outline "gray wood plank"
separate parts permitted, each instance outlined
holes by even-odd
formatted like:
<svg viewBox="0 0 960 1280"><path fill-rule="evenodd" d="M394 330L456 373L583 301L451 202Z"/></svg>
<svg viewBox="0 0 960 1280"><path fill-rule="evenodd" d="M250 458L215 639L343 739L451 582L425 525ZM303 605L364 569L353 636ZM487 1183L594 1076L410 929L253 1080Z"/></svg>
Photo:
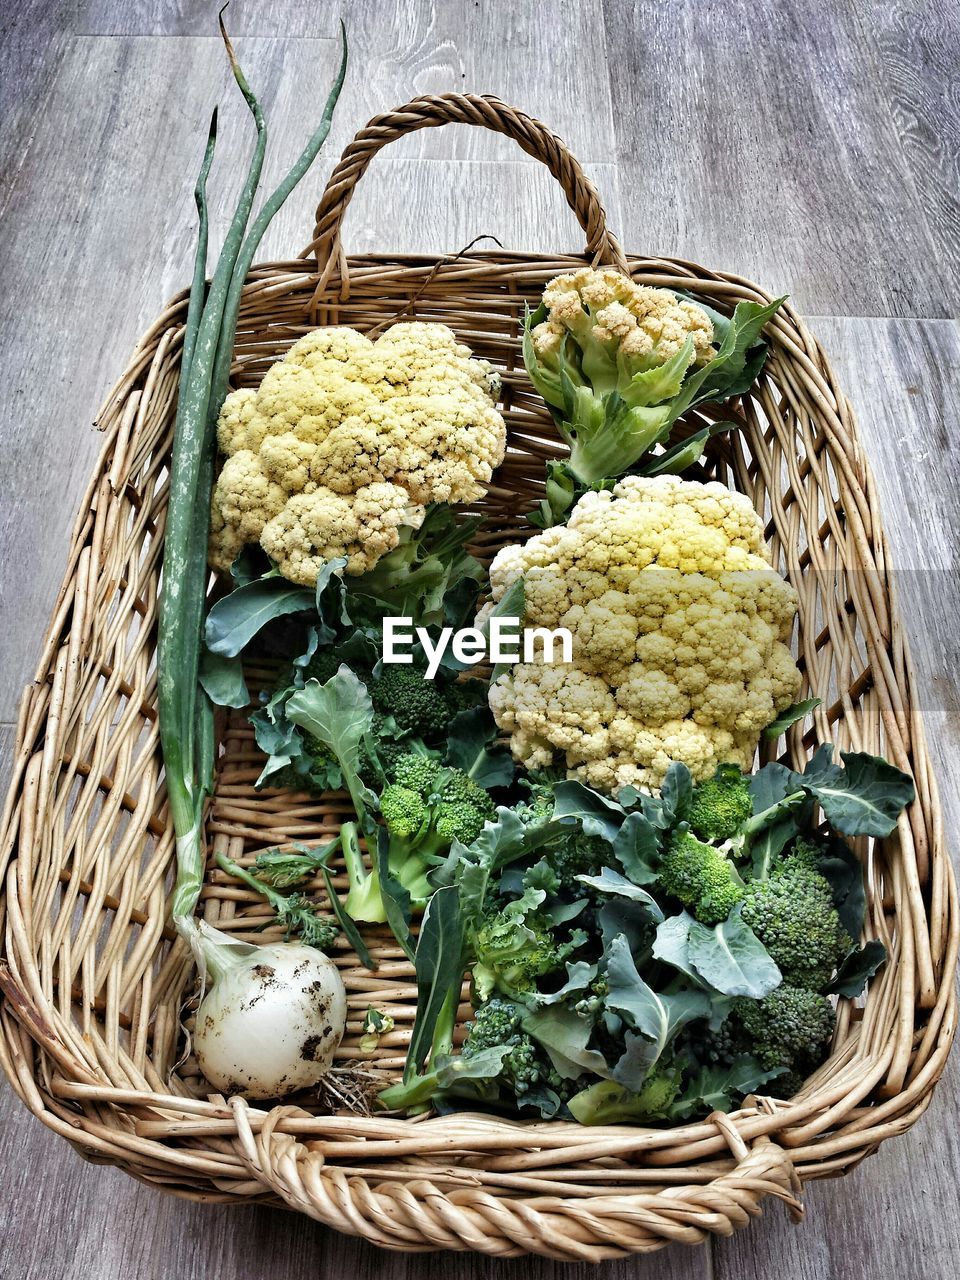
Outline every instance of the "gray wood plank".
<svg viewBox="0 0 960 1280"><path fill-rule="evenodd" d="M473 0L405 0L399 4L354 3L338 8L303 4L295 0L234 0L225 18L250 81L263 100L269 119L306 130L314 85L327 86L327 63L307 61L305 79L294 75L292 67L284 67L284 87L293 101L293 113L272 106L274 85L259 78L255 37L336 37L340 12L346 24L352 65L330 141L335 152L375 113L394 108L421 94L452 92L489 93L544 119L585 162L613 160L615 145L603 40L601 0L544 0L539 4L494 5ZM76 30L81 33L104 34L216 36L216 3L187 0L81 0ZM418 133L391 148L391 153L406 158L421 156L452 158L526 157L507 140L493 141L478 128L447 128ZM588 86L585 98L572 84ZM274 63L285 54L279 49L271 56ZM566 62L572 75L562 74Z"/></svg>
<svg viewBox="0 0 960 1280"><path fill-rule="evenodd" d="M0 211L5 199L5 194L30 144L32 132L31 125L48 86L55 75L61 60L72 15L70 7L53 4L50 0L26 0L21 4L0 6L0 116L3 120L3 128L0 132Z"/></svg>
<svg viewBox="0 0 960 1280"><path fill-rule="evenodd" d="M704 8L662 0L603 0L623 191L634 194L625 204L624 240L630 251L671 254L749 276L775 292L789 292L801 310L822 314L951 317L956 313L956 280L945 273L917 186L880 85L874 49L863 32L851 1L812 6L802 0L777 0L761 9L749 0ZM960 48L945 34L943 95L956 95ZM937 83L932 75L927 95L931 133L941 128L945 111L936 105Z"/></svg>
<svg viewBox="0 0 960 1280"><path fill-rule="evenodd" d="M960 9L953 0L856 0L864 25L878 49L882 83L917 188L919 199L935 242L941 267L957 286L960 281L960 94L958 90L958 62L960 58Z"/></svg>
<svg viewBox="0 0 960 1280"><path fill-rule="evenodd" d="M960 411L960 333L954 324L814 318L810 323L827 351L853 404L879 491L905 623L910 633L928 739L936 766L948 833L960 828L960 699L956 675L960 662L956 622L960 609L960 570L957 554L960 503L955 486L958 442L953 426ZM748 1232L714 1245L716 1280L765 1280L776 1274L804 1280L881 1280L900 1275L952 1280L960 1247L960 1063L954 1053L927 1114L905 1136L891 1139L843 1181L812 1184L806 1190L808 1221L794 1230L778 1215L767 1215ZM957 866L958 843L950 834Z"/></svg>

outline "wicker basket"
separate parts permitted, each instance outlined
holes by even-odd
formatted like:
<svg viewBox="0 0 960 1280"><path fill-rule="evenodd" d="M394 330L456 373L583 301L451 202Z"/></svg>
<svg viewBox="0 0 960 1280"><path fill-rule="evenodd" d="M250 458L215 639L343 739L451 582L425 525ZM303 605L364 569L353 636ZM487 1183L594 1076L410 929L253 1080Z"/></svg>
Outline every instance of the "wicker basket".
<svg viewBox="0 0 960 1280"><path fill-rule="evenodd" d="M157 737L153 646L168 461L186 302L180 294L145 335L102 412L105 448L77 519L69 563L36 677L23 698L0 858L6 864L0 1058L23 1103L85 1155L184 1197L285 1204L384 1247L596 1260L734 1231L774 1195L800 1215L802 1181L843 1173L922 1115L944 1065L954 1032L957 903L905 640L895 606L873 486L849 410L823 353L795 313L784 307L771 327L771 357L758 387L740 408L745 428L710 455L711 472L749 495L765 520L775 560L799 593L799 651L810 692L823 700L811 726L790 730L787 756L799 762L817 740L882 753L916 778L918 798L887 843L858 842L870 882L869 933L884 940L892 957L861 1004L842 1000L832 1057L791 1103L751 1097L738 1112L668 1129L582 1127L561 1122L517 1123L472 1113L409 1122L326 1110L308 1096L269 1111L208 1094L193 1062L182 1057L181 1010L194 985L190 957L165 920L174 856ZM252 386L297 337L318 321L375 330L403 312L444 321L502 371L511 449L483 508L489 519L481 554L530 531L521 517L538 493L545 458L560 453L548 416L526 380L518 352L519 318L550 277L589 260L617 264L644 283L683 288L722 308L767 295L745 280L674 260L624 259L593 187L565 146L542 125L490 97L426 97L372 121L346 150L322 197L313 242L298 260L258 267L246 288L236 351L238 384ZM511 137L552 171L587 235L585 258L496 253L451 258L343 257L339 226L356 184L378 149L407 132L448 122L480 125ZM212 847L245 859L279 841L328 835L347 811L344 798L254 793L258 754L242 715L221 725L218 781L206 828ZM350 1019L340 1058L354 1057L363 1011L373 1002L397 1019L368 1069L384 1080L397 1076L409 1035L415 998L411 967L383 931L370 933L381 966L371 975L346 948L337 954L350 999ZM202 908L220 926L244 936L263 921L263 908L244 887L212 869Z"/></svg>

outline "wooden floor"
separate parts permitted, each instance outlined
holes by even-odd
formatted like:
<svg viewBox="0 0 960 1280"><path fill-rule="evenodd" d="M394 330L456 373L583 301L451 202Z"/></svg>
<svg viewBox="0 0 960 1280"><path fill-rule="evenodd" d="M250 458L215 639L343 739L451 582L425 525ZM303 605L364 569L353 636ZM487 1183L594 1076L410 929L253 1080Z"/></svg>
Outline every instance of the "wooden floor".
<svg viewBox="0 0 960 1280"><path fill-rule="evenodd" d="M611 221L631 251L681 256L744 274L793 297L832 356L855 406L880 486L951 832L960 816L960 574L957 567L960 369L960 13L954 0L571 0L344 0L353 63L326 154L272 228L263 256L288 256L307 242L321 182L350 135L373 114L425 91L491 91L543 118L567 140L602 190ZM58 584L71 522L99 445L91 424L100 400L163 300L186 281L193 231L191 188L212 102L226 100L214 184L219 227L238 187L238 160L250 137L215 35L215 4L183 0L4 0L0 22L0 282L2 496L0 508L0 774L21 685L29 678ZM282 1212L191 1205L167 1198L111 1169L87 1166L30 1118L5 1086L0 1093L0 1280L147 1280L459 1277L573 1277L587 1270L527 1260L502 1265L474 1257L388 1255ZM777 1207L730 1241L597 1267L596 1277L845 1280L956 1276L960 1254L960 1059L955 1058L925 1119L844 1180L809 1187L807 1223L795 1229ZM376 159L345 221L348 249L454 250L483 232L518 250L579 248L579 230L548 174L505 140L469 128L420 132ZM242 60L267 109L275 143L268 182L296 155L316 118L334 65L337 6L290 0L234 0L227 16Z"/></svg>

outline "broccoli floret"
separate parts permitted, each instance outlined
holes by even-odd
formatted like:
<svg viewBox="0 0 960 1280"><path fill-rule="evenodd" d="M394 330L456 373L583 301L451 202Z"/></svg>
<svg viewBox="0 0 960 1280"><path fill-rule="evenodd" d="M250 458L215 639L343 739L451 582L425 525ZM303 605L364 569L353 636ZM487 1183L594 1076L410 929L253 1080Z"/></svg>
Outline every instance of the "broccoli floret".
<svg viewBox="0 0 960 1280"><path fill-rule="evenodd" d="M381 813L390 834L408 839L416 835L424 824L427 817L427 805L418 793L402 785L394 783L387 786L381 795L380 802Z"/></svg>
<svg viewBox="0 0 960 1280"><path fill-rule="evenodd" d="M482 1050L508 1043L511 1037L519 1031L522 1018L526 1012L523 1007L497 997L493 997L474 1011L472 1019L466 1026L467 1037L462 1050L464 1056L470 1056Z"/></svg>
<svg viewBox="0 0 960 1280"><path fill-rule="evenodd" d="M775 869L772 874L776 875L781 872L802 867L811 872L818 872L823 857L827 851L823 845L814 837L798 836L793 842L785 855L783 863Z"/></svg>
<svg viewBox="0 0 960 1280"><path fill-rule="evenodd" d="M721 841L733 838L752 814L752 800L749 790L749 778L736 765L722 764L713 776L700 783L694 788L692 800L683 816L696 836L706 841Z"/></svg>
<svg viewBox="0 0 960 1280"><path fill-rule="evenodd" d="M585 934L574 934L568 942L561 943L554 937L550 921L535 912L518 913L515 902L502 910L488 915L476 930L472 939L475 958L473 982L478 999L486 1002L495 991L522 1003L537 995L537 980L559 970L571 952L583 942Z"/></svg>
<svg viewBox="0 0 960 1280"><path fill-rule="evenodd" d="M412 907L423 908L432 891L428 876L437 858L448 851L454 839L468 845L475 840L495 810L486 792L459 770L441 768L434 757L412 753L400 758L394 771L395 781L385 787L380 799L380 810L389 835L387 859L391 872L410 893Z"/></svg>
<svg viewBox="0 0 960 1280"><path fill-rule="evenodd" d="M689 831L680 829L674 836L659 867L658 882L663 892L676 899L692 911L696 918L706 924L713 925L725 920L733 907L743 896L744 890L733 866L717 849L700 841Z"/></svg>
<svg viewBox="0 0 960 1280"><path fill-rule="evenodd" d="M450 712L441 692L433 681L427 679L423 672L409 666L389 666L369 688L374 710L393 717L401 733L421 735L426 738L442 733L450 717Z"/></svg>
<svg viewBox="0 0 960 1280"><path fill-rule="evenodd" d="M487 683L480 679L472 678L464 681L458 681L448 684L442 691L442 695L446 704L450 718L463 711L487 704Z"/></svg>
<svg viewBox="0 0 960 1280"><path fill-rule="evenodd" d="M759 1001L739 999L731 1016L747 1048L765 1070L785 1067L802 1078L822 1062L835 1025L835 1014L829 1000L813 991L797 987L781 986ZM778 1077L776 1088L778 1093L784 1088Z"/></svg>
<svg viewBox="0 0 960 1280"><path fill-rule="evenodd" d="M559 842L548 849L545 858L557 875L559 892L571 894L582 899L590 890L576 878L582 875L593 876L599 875L602 869L612 864L612 852L610 843L601 836L587 835L578 827L562 837Z"/></svg>
<svg viewBox="0 0 960 1280"><path fill-rule="evenodd" d="M398 757L389 776L395 782L416 792L425 799L430 795L441 768L436 756L410 752L408 751Z"/></svg>
<svg viewBox="0 0 960 1280"><path fill-rule="evenodd" d="M752 882L746 886L742 917L758 937L780 970L787 985L820 991L828 984L840 962L853 943L841 925L832 897L830 886L824 877L810 870L801 862L791 865L792 860L786 860L771 879Z"/></svg>
<svg viewBox="0 0 960 1280"><path fill-rule="evenodd" d="M533 1088L546 1087L558 1093L563 1090L564 1083L536 1042L521 1029L521 1020L525 1012L522 1007L497 997L493 997L475 1010L472 1022L467 1024L467 1037L462 1049L462 1057L468 1060L483 1050L505 1046L509 1046L509 1053L503 1058L498 1079L519 1099Z"/></svg>
<svg viewBox="0 0 960 1280"><path fill-rule="evenodd" d="M480 834L490 814L467 801L456 801L448 803L444 800L438 807L434 821L435 832L443 846L450 846L455 839L466 845L472 844Z"/></svg>
<svg viewBox="0 0 960 1280"><path fill-rule="evenodd" d="M335 675L339 669L342 659L334 647L326 646L317 649L303 669L304 680L317 679L322 685ZM357 670L356 674L363 680L365 673Z"/></svg>

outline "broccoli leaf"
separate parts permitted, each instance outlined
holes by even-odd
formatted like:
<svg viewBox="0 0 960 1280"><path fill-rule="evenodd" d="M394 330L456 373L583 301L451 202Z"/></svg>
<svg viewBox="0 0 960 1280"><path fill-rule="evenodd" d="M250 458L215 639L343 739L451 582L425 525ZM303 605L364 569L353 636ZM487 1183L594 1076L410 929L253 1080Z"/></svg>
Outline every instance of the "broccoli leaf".
<svg viewBox="0 0 960 1280"><path fill-rule="evenodd" d="M654 922L645 904L622 897L612 897L597 911L597 923L599 927L603 949L606 951L615 937L623 933L627 938L632 952L639 952L648 942Z"/></svg>
<svg viewBox="0 0 960 1280"><path fill-rule="evenodd" d="M831 825L844 834L883 837L891 833L903 808L915 799L914 781L908 775L882 758L864 753L840 752L844 768L831 763L832 747L826 743L808 764L802 775L795 775L797 782L814 795Z"/></svg>
<svg viewBox="0 0 960 1280"><path fill-rule="evenodd" d="M450 722L444 764L461 770L485 789L507 786L513 781L515 766L508 750L501 748L490 749L499 731L488 707L481 705L458 713Z"/></svg>
<svg viewBox="0 0 960 1280"><path fill-rule="evenodd" d="M728 1066L701 1066L671 1110L673 1117L680 1118L698 1111L728 1111L734 1101L738 1102L761 1085L781 1075L787 1070L784 1066L765 1071L754 1058L748 1055L740 1055Z"/></svg>
<svg viewBox="0 0 960 1280"><path fill-rule="evenodd" d="M490 620L494 617L501 619L516 619L519 627L522 623L525 610L525 593L523 579L519 577L504 594L479 629L485 640L489 639ZM467 662L457 659L453 653L452 646L447 646L440 663L446 670L459 671L466 670L476 665L475 661ZM502 665L494 668L491 674L491 682L496 679L509 668Z"/></svg>
<svg viewBox="0 0 960 1280"><path fill-rule="evenodd" d="M415 960L415 945L410 931L411 911L411 898L408 890L393 873L388 858L391 838L385 827L378 829L374 853L376 861L380 894L387 921L395 937L409 959Z"/></svg>
<svg viewBox="0 0 960 1280"><path fill-rule="evenodd" d="M604 894L623 897L642 904L652 919L657 922L663 921L663 911L650 893L610 868L605 867L598 876L578 875L576 879Z"/></svg>
<svg viewBox="0 0 960 1280"><path fill-rule="evenodd" d="M624 809L614 801L597 793L582 783L575 781L563 781L554 786L554 819L558 821L575 819L581 822L584 832L589 835L599 835L613 843L626 817Z"/></svg>
<svg viewBox="0 0 960 1280"><path fill-rule="evenodd" d="M311 733L329 748L338 760L358 818L368 831L372 825L371 810L376 809L376 797L362 781L359 775L360 757L364 739L371 731L373 720L373 707L367 688L347 666L341 665L337 673L322 685L316 680L309 680L302 690L297 690L287 699L285 711L288 719Z"/></svg>
<svg viewBox="0 0 960 1280"><path fill-rule="evenodd" d="M813 710L821 704L821 698L811 698L793 704L778 715L763 731L763 736L769 740L775 740L794 724L803 719Z"/></svg>
<svg viewBox="0 0 960 1280"><path fill-rule="evenodd" d="M567 979L561 987L552 993L539 995L538 1000L539 1005L548 1005L560 1003L569 996L586 990L597 976L597 964L579 960L566 963Z"/></svg>
<svg viewBox="0 0 960 1280"><path fill-rule="evenodd" d="M244 677L242 663L239 657L226 657L203 648L200 655L198 678L201 685L211 702L216 705L239 709L249 706L250 698Z"/></svg>
<svg viewBox="0 0 960 1280"><path fill-rule="evenodd" d="M782 977L779 969L755 934L741 919L742 904L737 903L727 920L713 927L707 927L694 919L690 924L686 957L687 963L707 984L723 994L748 996L754 999L761 999L780 984Z"/></svg>
<svg viewBox="0 0 960 1280"><path fill-rule="evenodd" d="M659 843L656 830L647 818L640 812L634 812L627 816L613 842L612 852L614 857L621 865L629 878L636 884L641 885L653 882L657 875L654 863L659 853Z"/></svg>
<svg viewBox="0 0 960 1280"><path fill-rule="evenodd" d="M576 1079L586 1070L603 1077L609 1077L611 1073L603 1056L599 1051L587 1048L592 1031L590 1022L565 1005L558 1004L538 1008L525 1016L522 1022L522 1029L544 1046L555 1069L565 1078Z"/></svg>
<svg viewBox="0 0 960 1280"><path fill-rule="evenodd" d="M788 767L776 762L771 762L764 766L751 777L748 786L753 802L753 814L759 815L779 804L796 788L795 775Z"/></svg>
<svg viewBox="0 0 960 1280"><path fill-rule="evenodd" d="M799 832L796 820L792 812L784 812L762 827L759 833L750 839L751 873L753 879L767 879L772 866L787 844Z"/></svg>
<svg viewBox="0 0 960 1280"><path fill-rule="evenodd" d="M693 917L688 912L684 911L678 915L663 920L658 926L652 948L653 957L667 963L681 972L697 985L704 981L693 967L688 957L690 931L695 922Z"/></svg>
<svg viewBox="0 0 960 1280"><path fill-rule="evenodd" d="M687 991L669 995L655 993L639 974L626 938L621 935L615 938L608 949L606 971L608 990L605 1002L607 1007L623 1014L637 1031L647 1040L647 1046L633 1042L629 1048L629 1063L623 1063L623 1071L637 1072L643 1066L640 1079L653 1067L677 1031L689 1021L710 1016L710 998L702 991Z"/></svg>
<svg viewBox="0 0 960 1280"><path fill-rule="evenodd" d="M865 988L867 982L888 959L886 949L879 940L870 940L862 946L854 947L841 962L836 975L826 991L850 998L859 996Z"/></svg>
<svg viewBox="0 0 960 1280"><path fill-rule="evenodd" d="M463 927L457 889L453 886L436 890L427 905L418 938L415 960L417 988L417 1012L408 1052L408 1060L418 1071L422 1070L429 1054L438 1020L444 1005L458 999L465 969L463 939Z"/></svg>
<svg viewBox="0 0 960 1280"><path fill-rule="evenodd" d="M257 633L269 622L278 617L297 612L312 610L314 606L314 593L304 588L296 587L281 577L269 575L242 585L215 603L208 613L205 624L205 643L210 652L230 658L237 656Z"/></svg>
<svg viewBox="0 0 960 1280"><path fill-rule="evenodd" d="M660 798L670 825L681 820L692 799L693 791L693 782L691 773L687 766L680 762L674 762L668 767L661 789Z"/></svg>
<svg viewBox="0 0 960 1280"><path fill-rule="evenodd" d="M842 840L834 838L829 841L829 852L819 859L818 869L830 885L834 903L844 929L852 939L858 939L862 931L866 912L866 896L862 866L850 848Z"/></svg>

